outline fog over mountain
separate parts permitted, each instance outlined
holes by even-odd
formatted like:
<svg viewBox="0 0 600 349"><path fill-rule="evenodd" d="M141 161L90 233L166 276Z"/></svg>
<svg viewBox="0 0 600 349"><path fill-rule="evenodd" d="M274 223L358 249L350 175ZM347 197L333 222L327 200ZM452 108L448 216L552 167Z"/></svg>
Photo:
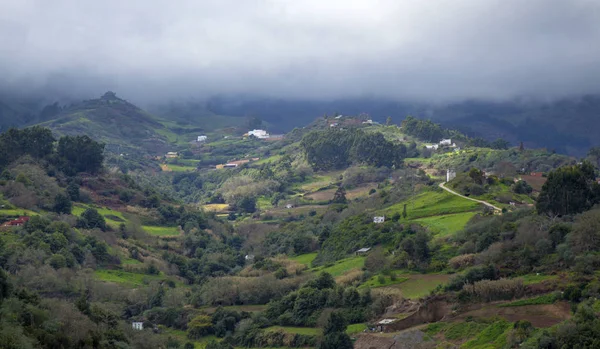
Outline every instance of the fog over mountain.
<svg viewBox="0 0 600 349"><path fill-rule="evenodd" d="M591 0L559 1L533 0L460 0L446 1L328 0L280 1L270 0L166 1L161 0L97 1L0 0L0 83L5 90L30 93L35 91L89 98L110 89L138 103L221 94L245 94L292 99L350 98L359 96L422 101L453 101L473 98L498 100L520 97L545 99L600 92L600 2Z"/></svg>

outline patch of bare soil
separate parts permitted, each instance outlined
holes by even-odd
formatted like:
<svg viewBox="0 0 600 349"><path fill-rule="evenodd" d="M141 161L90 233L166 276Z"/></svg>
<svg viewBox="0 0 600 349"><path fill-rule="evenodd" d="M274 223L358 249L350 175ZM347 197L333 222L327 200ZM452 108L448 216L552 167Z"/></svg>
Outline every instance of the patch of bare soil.
<svg viewBox="0 0 600 349"><path fill-rule="evenodd" d="M538 328L547 328L570 318L570 305L566 302L558 302L554 304L532 305L513 307L497 307L497 305L489 305L479 309L466 312L457 316L456 319L464 319L470 316L472 317L487 318L495 316L499 316L511 322L515 322L519 320L525 320L531 322L532 325Z"/></svg>

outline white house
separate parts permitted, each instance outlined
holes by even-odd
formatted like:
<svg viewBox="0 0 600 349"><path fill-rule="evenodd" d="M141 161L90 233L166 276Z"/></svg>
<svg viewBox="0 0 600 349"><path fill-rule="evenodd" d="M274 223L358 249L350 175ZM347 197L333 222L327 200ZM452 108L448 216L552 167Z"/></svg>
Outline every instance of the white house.
<svg viewBox="0 0 600 349"><path fill-rule="evenodd" d="M446 182L448 182L455 178L456 176L456 171L449 169L447 171L446 178Z"/></svg>
<svg viewBox="0 0 600 349"><path fill-rule="evenodd" d="M451 139L442 139L439 143L439 145L446 146L451 146L452 144L452 143Z"/></svg>
<svg viewBox="0 0 600 349"><path fill-rule="evenodd" d="M371 248L369 247L367 248L362 248L356 251L355 254L358 255L363 255L370 251Z"/></svg>
<svg viewBox="0 0 600 349"><path fill-rule="evenodd" d="M143 322L132 322L132 328L135 330L143 330Z"/></svg>
<svg viewBox="0 0 600 349"><path fill-rule="evenodd" d="M361 122L364 124L371 124L372 126L373 122L371 119Z"/></svg>
<svg viewBox="0 0 600 349"><path fill-rule="evenodd" d="M428 149L437 150L439 146L438 144L433 144L435 145L425 145L425 148Z"/></svg>
<svg viewBox="0 0 600 349"><path fill-rule="evenodd" d="M251 254L247 254L245 257L245 260L249 261L253 261L255 258L255 256Z"/></svg>
<svg viewBox="0 0 600 349"><path fill-rule="evenodd" d="M267 131L259 129L255 129L253 130L248 132L248 133L249 136L253 136L260 139L266 139L270 137L270 136Z"/></svg>
<svg viewBox="0 0 600 349"><path fill-rule="evenodd" d="M203 135L197 137L197 142L205 142L207 140L207 136Z"/></svg>
<svg viewBox="0 0 600 349"><path fill-rule="evenodd" d="M290 209L294 207L294 205L292 204L287 204L285 207L288 209Z"/></svg>
<svg viewBox="0 0 600 349"><path fill-rule="evenodd" d="M374 217L373 218L373 223L380 224L385 222L385 217L383 216L376 216Z"/></svg>
<svg viewBox="0 0 600 349"><path fill-rule="evenodd" d="M178 157L178 153L176 152L168 152L166 155L167 158L176 158Z"/></svg>

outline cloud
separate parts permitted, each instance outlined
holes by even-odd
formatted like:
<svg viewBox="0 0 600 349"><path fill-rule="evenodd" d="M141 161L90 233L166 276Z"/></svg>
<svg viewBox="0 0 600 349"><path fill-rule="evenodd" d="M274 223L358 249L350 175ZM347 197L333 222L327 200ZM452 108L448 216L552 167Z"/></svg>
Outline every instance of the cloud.
<svg viewBox="0 0 600 349"><path fill-rule="evenodd" d="M432 100L472 98L507 98L518 96L552 97L600 91L600 2L593 0L437 0L419 1L397 0L176 0L115 0L93 1L59 0L0 0L0 75L4 85L23 88L49 88L70 93L97 94L110 88L122 95L139 100L230 93L258 94L292 98L320 98L370 96Z"/></svg>

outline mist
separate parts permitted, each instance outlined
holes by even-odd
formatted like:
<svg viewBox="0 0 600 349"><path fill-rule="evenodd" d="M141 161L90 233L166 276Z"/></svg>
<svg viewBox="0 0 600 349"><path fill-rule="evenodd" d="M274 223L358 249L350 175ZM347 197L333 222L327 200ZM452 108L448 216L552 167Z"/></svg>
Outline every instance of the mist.
<svg viewBox="0 0 600 349"><path fill-rule="evenodd" d="M591 0L558 1L536 0L433 0L429 1L319 0L288 1L262 0L174 1L152 0L105 1L41 0L0 0L0 84L2 88L24 93L34 91L82 97L98 96L108 89L141 103L180 98L203 97L221 94L241 94L293 99L318 99L370 97L425 101L450 101L466 99L553 98L600 92L600 2Z"/></svg>

